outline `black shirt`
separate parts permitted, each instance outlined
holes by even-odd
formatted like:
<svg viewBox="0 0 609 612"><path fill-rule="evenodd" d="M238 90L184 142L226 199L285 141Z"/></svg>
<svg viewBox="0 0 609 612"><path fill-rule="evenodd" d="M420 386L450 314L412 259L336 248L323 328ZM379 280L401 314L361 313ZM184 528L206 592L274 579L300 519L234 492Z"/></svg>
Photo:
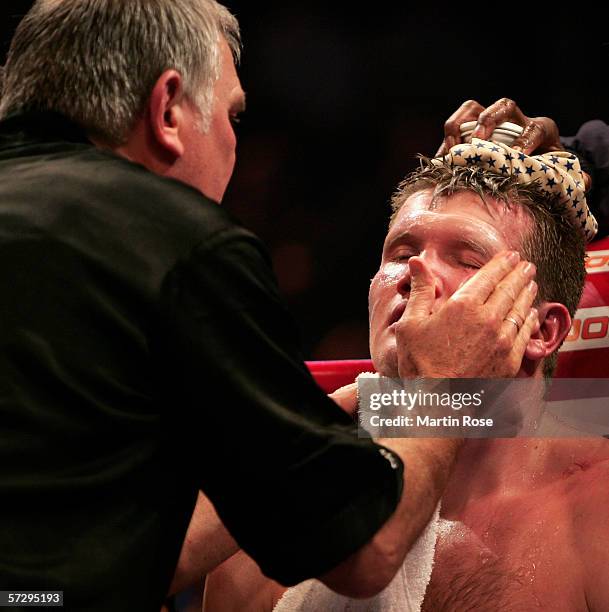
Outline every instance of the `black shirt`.
<svg viewBox="0 0 609 612"><path fill-rule="evenodd" d="M402 465L395 470L371 441L358 440L353 422L316 387L302 361L293 323L279 296L266 253L257 239L233 221L223 209L183 183L153 175L143 167L92 146L78 127L57 115L13 116L0 124L0 589L63 590L67 610L158 610L168 588L199 488L211 498L228 529L268 575L289 585L328 570L366 542L394 510L401 493Z"/></svg>

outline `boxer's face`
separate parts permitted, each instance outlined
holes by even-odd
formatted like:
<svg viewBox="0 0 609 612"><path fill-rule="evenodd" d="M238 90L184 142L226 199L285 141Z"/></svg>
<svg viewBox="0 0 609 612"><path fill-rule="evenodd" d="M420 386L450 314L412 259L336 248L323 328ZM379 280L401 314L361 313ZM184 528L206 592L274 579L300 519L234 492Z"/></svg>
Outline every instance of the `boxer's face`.
<svg viewBox="0 0 609 612"><path fill-rule="evenodd" d="M436 298L433 310L437 310L464 282L472 276L499 251L507 249L520 250L522 237L528 231L531 221L527 213L518 205L507 211L504 204L486 197L486 205L474 192L464 191L432 201L432 191L422 191L411 195L401 208L385 240L380 269L372 280L369 295L370 339L371 355L376 369L385 376L398 376L394 323L401 317L410 293L409 257L416 255L423 259L433 275L436 286Z"/></svg>

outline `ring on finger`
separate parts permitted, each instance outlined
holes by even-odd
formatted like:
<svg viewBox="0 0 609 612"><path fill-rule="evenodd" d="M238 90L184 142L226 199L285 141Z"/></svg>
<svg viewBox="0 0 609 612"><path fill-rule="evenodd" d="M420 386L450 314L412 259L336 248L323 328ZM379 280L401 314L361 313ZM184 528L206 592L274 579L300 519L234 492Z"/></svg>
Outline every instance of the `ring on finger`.
<svg viewBox="0 0 609 612"><path fill-rule="evenodd" d="M520 322L515 318L512 316L508 316L503 320L512 323L516 326L517 331L519 331L522 325L522 322Z"/></svg>

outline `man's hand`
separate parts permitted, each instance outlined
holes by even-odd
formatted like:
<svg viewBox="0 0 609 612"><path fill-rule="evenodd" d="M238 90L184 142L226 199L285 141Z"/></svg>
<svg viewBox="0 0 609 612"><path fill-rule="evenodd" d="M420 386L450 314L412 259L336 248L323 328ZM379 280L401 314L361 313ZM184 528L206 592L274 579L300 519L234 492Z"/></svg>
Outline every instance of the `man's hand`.
<svg viewBox="0 0 609 612"><path fill-rule="evenodd" d="M341 408L351 416L355 417L358 408L357 397L357 391L358 383L354 382L338 389L328 396L335 401L339 406Z"/></svg>
<svg viewBox="0 0 609 612"><path fill-rule="evenodd" d="M477 125L470 137L488 140L496 127L507 120L523 127L523 132L510 147L519 150L528 155L565 150L560 140L558 127L554 120L548 117L529 117L525 115L514 101L508 98L502 98L486 108L474 100L469 100L463 103L456 112L452 114L445 124L444 128L445 138L436 156L446 155L452 146L462 143L460 125L469 121L477 121ZM586 191L591 188L591 178L587 173L583 173Z"/></svg>
<svg viewBox="0 0 609 612"><path fill-rule="evenodd" d="M457 290L438 310L432 314L435 297L434 279L420 257L411 257L409 261L411 276L411 291L405 311L396 325L396 336L398 351L398 371L401 378L425 377L430 378L501 378L514 377L520 369L526 346L538 323L537 311L532 307L538 288L534 281L535 265L520 261L517 252L503 252L498 254Z"/></svg>
<svg viewBox="0 0 609 612"><path fill-rule="evenodd" d="M460 125L469 121L477 121L477 125L471 136L485 140L489 139L495 128L502 123L508 121L519 125L524 128L522 135L514 141L512 148L520 149L526 154L563 150L560 140L558 127L552 119L547 117L527 117L512 99L502 98L486 108L473 100L466 101L446 122L444 127L445 137L437 155L445 155L451 147L462 142L460 131Z"/></svg>

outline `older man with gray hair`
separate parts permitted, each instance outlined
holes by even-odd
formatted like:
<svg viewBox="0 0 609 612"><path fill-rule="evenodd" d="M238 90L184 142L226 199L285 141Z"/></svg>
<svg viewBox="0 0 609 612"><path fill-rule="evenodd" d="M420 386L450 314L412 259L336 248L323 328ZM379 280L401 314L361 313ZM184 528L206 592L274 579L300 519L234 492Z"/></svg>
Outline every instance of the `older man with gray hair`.
<svg viewBox="0 0 609 612"><path fill-rule="evenodd" d="M64 590L65 605L76 610L157 610L167 592L200 489L208 495L229 532L269 575L287 585L317 575L333 589L355 596L367 596L385 587L431 514L446 480L460 441L360 440L350 417L316 387L302 361L293 322L280 300L265 250L218 205L234 168L236 138L231 124L244 108L245 98L235 68L241 44L236 18L213 0L38 0L19 26L8 54L0 108L0 422L0 590ZM417 307L416 295L394 330L410 351L398 358L401 376L514 376L534 325L533 296L527 287L534 274L514 253L499 253L447 308L433 316ZM224 559L235 547L210 508L203 518L196 512L182 553L192 577ZM509 295L494 288L500 281L513 297L494 300L495 318L487 321L488 298ZM515 309L526 324L518 331L504 318ZM443 343L448 329L455 352L448 355ZM461 311L463 324L455 336L454 311ZM408 479L402 496L404 462L408 463Z"/></svg>

